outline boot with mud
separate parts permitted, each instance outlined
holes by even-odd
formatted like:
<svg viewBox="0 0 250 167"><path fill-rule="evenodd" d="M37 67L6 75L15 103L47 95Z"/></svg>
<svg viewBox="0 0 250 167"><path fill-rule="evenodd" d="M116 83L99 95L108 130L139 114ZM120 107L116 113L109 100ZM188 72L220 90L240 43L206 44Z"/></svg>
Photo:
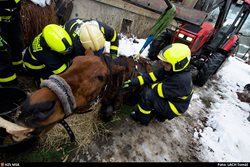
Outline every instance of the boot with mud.
<svg viewBox="0 0 250 167"><path fill-rule="evenodd" d="M131 118L136 122L138 122L142 125L147 126L152 118L152 116L150 115L140 114L139 110L138 112L136 111L134 111L130 113Z"/></svg>

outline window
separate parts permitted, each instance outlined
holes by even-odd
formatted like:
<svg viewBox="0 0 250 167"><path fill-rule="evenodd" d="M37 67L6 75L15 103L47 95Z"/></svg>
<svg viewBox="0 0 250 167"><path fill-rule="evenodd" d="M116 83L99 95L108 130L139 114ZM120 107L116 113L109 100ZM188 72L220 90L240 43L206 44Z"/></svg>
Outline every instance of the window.
<svg viewBox="0 0 250 167"><path fill-rule="evenodd" d="M131 26L133 21L132 21L128 19L123 19L121 28L121 32L124 34L129 35L131 31Z"/></svg>
<svg viewBox="0 0 250 167"><path fill-rule="evenodd" d="M218 18L220 12L220 8L218 7L216 8L208 14L208 15L205 21L208 22L210 22L214 24L215 25Z"/></svg>

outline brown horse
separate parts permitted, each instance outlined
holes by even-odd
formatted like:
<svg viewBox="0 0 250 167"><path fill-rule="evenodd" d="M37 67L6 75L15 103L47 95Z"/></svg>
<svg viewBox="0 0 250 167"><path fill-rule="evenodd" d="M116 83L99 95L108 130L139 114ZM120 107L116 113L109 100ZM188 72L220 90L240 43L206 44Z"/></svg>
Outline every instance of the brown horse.
<svg viewBox="0 0 250 167"><path fill-rule="evenodd" d="M144 58L140 57L140 59L139 60L135 60L132 56L128 57L119 55L120 56L116 58L113 60L112 73L112 81L109 86L105 97L103 97L102 101L102 105L100 113L102 120L106 122L107 121L111 120L112 116L116 114L116 112L120 110L122 106L123 103L131 105L135 105L136 104L138 100L137 96L140 90L138 87L132 87L124 89L122 89L122 86L123 82L139 75L140 74L144 73L148 73L152 71L154 66L159 66L159 65L156 61L156 63L151 62Z"/></svg>
<svg viewBox="0 0 250 167"><path fill-rule="evenodd" d="M71 66L63 73L59 75L52 75L49 79L42 82L41 88L31 94L29 98L25 101L22 107L22 111L17 121L18 125L23 125L27 127L34 128L36 134L40 134L44 129L48 130L48 127L53 127L56 123L73 114L80 108L82 108L81 112L82 111L87 110L90 104L101 96L108 84L110 79L110 71L108 63L110 61L104 61L104 59L94 55L92 51L86 51L86 56L81 56L75 57Z"/></svg>
<svg viewBox="0 0 250 167"><path fill-rule="evenodd" d="M102 60L110 56L105 54L100 57L94 55L92 51L87 51L85 56L79 56L73 59L73 64L65 72L59 75L52 75L49 79L42 82L42 88L32 93L30 97L25 102L22 107L22 112L19 117L17 123L24 126L35 129L34 134L39 134L46 131L65 118L75 113L80 107L82 112L88 111L92 103L98 99L101 100L102 108L101 113L106 119L111 117L115 112L120 109L123 103L123 99L128 95L130 95L138 89L132 88L122 89L123 82L131 78L136 76L142 72L148 72L152 71L152 66L148 63L146 59L141 58L138 62L131 57L120 56L111 62L111 59L107 61ZM106 111L112 108L112 111Z"/></svg>

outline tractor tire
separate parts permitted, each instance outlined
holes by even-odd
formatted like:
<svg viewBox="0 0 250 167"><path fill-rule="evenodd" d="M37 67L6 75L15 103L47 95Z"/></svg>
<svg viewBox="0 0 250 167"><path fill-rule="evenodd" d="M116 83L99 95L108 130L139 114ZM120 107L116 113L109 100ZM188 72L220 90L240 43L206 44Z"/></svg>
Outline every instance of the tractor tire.
<svg viewBox="0 0 250 167"><path fill-rule="evenodd" d="M62 24L66 24L64 23L69 20L70 17L73 10L73 4L72 0L68 1L70 0L55 0L56 6L56 12L59 20L59 24L64 25Z"/></svg>
<svg viewBox="0 0 250 167"><path fill-rule="evenodd" d="M227 58L229 56L224 55L220 53L214 53L204 64L199 70L197 75L194 81L194 84L201 87L205 84L210 77L216 73L223 63Z"/></svg>
<svg viewBox="0 0 250 167"><path fill-rule="evenodd" d="M215 0L198 0L198 1L195 6L194 8L201 11L208 12L210 11L213 4Z"/></svg>

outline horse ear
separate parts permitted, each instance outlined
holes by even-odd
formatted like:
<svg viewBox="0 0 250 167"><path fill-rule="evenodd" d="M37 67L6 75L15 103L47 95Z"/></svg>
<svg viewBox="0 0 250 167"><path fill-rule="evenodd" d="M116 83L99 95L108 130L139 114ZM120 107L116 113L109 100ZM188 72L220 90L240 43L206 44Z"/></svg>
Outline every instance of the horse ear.
<svg viewBox="0 0 250 167"><path fill-rule="evenodd" d="M89 56L94 55L94 53L91 49L87 49L85 52L85 56Z"/></svg>

